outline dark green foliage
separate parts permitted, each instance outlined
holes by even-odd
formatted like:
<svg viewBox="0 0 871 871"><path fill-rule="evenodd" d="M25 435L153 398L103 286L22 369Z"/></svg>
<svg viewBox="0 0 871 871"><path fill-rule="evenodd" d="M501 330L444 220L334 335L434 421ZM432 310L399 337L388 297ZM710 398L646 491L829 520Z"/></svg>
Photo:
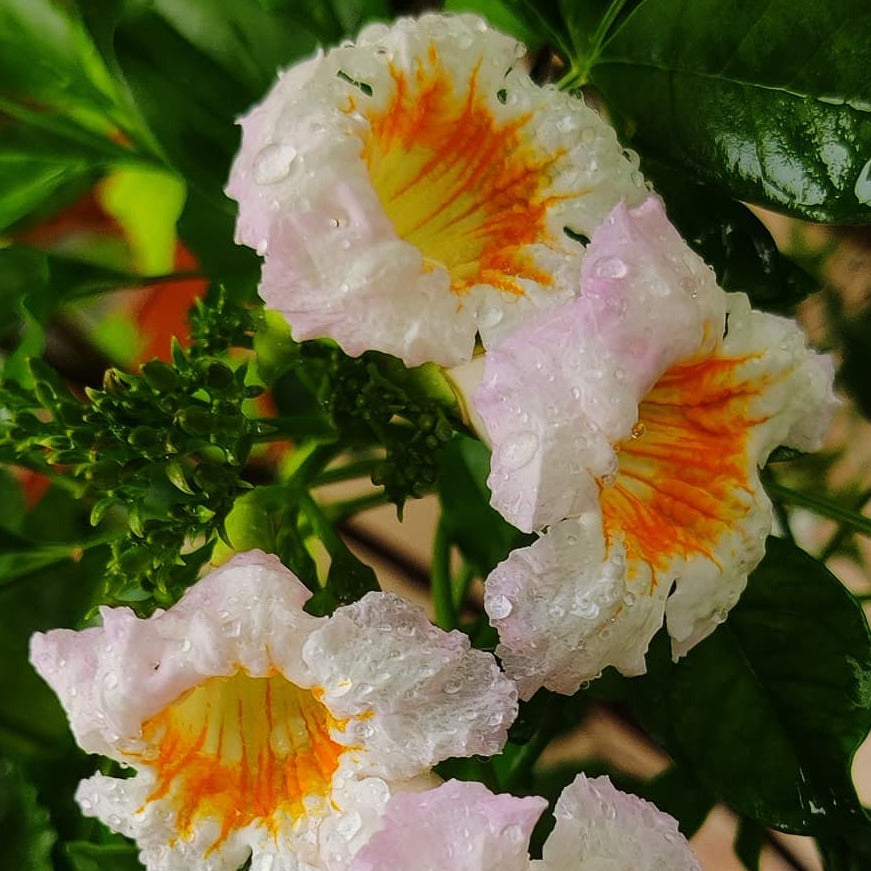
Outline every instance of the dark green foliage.
<svg viewBox="0 0 871 871"><path fill-rule="evenodd" d="M156 360L146 363L138 376L108 369L102 390L87 389L89 403L81 400L40 359L31 362L35 385L32 391L7 383L0 397L12 415L0 425L0 458L51 474L60 466L81 485L80 495L93 501L91 521L97 525L109 511L125 511L129 533L113 542L113 556L106 569L105 600L137 602L142 610L173 601L179 590L192 580L204 555L179 556L186 542L201 537L207 542L218 532L243 482L240 477L259 427L242 413L242 403L260 390L245 384L246 366L233 370L215 358L187 353L175 346L172 365Z"/></svg>

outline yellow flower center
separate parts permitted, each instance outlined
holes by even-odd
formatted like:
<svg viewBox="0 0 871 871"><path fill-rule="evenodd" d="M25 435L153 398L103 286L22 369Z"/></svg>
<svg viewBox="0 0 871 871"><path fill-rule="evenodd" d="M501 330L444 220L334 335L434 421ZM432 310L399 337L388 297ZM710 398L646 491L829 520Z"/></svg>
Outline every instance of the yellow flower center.
<svg viewBox="0 0 871 871"><path fill-rule="evenodd" d="M425 61L421 59L412 77L391 65L390 71L396 87L386 110L366 114L372 128L363 152L374 188L399 237L420 249L427 269L443 268L450 274L452 291L458 295L477 284L488 284L515 295L524 293L518 279L529 279L546 286L552 283L551 277L537 267L525 246L550 240L545 221L546 211L559 197L548 194L548 169L561 155L541 155L523 140L531 138L531 113L520 115L509 122L498 123L477 89L477 68L460 94L446 71L433 44ZM358 108L354 100L349 108Z"/></svg>
<svg viewBox="0 0 871 871"><path fill-rule="evenodd" d="M625 544L630 578L637 572L638 563L646 563L653 573L653 586L657 583L657 573L668 569L674 559L701 555L718 564L715 552L720 539L738 529L753 505L754 488L748 478L751 460L747 455L750 429L762 421L752 418L751 403L767 385L764 379L744 380L736 373L748 358L728 359L713 357L677 365L666 372L641 403L633 437L618 444L619 470L613 486L603 488L600 495L607 537L620 536Z"/></svg>
<svg viewBox="0 0 871 871"><path fill-rule="evenodd" d="M309 690L301 689L278 674L259 679L240 672L230 677L210 677L144 723L141 735L148 749L138 755L138 761L153 768L158 781L147 801L166 798L177 813L176 827L182 836L189 836L196 823L210 818L220 823L221 833L212 850L227 838L231 831L258 820L271 829L278 826L277 815L297 818L305 813L304 799L327 795L342 753L348 748L331 740L330 728L343 726Z"/></svg>

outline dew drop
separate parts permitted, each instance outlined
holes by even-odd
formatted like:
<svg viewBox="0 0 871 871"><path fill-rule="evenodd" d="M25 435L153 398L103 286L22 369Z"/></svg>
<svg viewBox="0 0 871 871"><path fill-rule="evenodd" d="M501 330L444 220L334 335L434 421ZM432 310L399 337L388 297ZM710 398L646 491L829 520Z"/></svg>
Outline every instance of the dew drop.
<svg viewBox="0 0 871 871"><path fill-rule="evenodd" d="M274 184L287 177L298 152L294 147L288 144L269 144L259 151L253 162L253 172L254 180L259 184Z"/></svg>
<svg viewBox="0 0 871 871"><path fill-rule="evenodd" d="M500 595L491 600L489 604L488 612L491 617L498 620L507 617L513 609L513 606L509 599L503 595Z"/></svg>
<svg viewBox="0 0 871 871"><path fill-rule="evenodd" d="M646 431L646 426L643 422L639 421L634 424L631 431L631 438L634 440L640 439L644 435Z"/></svg>
<svg viewBox="0 0 871 871"><path fill-rule="evenodd" d="M854 188L854 193L858 201L862 204L867 205L871 205L871 158L863 167L856 181Z"/></svg>
<svg viewBox="0 0 871 871"><path fill-rule="evenodd" d="M192 646L192 642L187 638L182 641L181 647L181 651L187 652L191 650Z"/></svg>
<svg viewBox="0 0 871 871"><path fill-rule="evenodd" d="M362 826L362 819L359 813L352 812L345 816L337 823L336 828L339 835L349 840L359 831Z"/></svg>
<svg viewBox="0 0 871 871"><path fill-rule="evenodd" d="M618 257L611 256L599 259L594 266L594 272L597 277L604 278L620 278L626 275L627 271L627 267L624 261Z"/></svg>
<svg viewBox="0 0 871 871"><path fill-rule="evenodd" d="M506 469L512 471L520 470L531 462L539 447L539 439L537 435L529 430L511 435L499 446L498 452L500 464Z"/></svg>
<svg viewBox="0 0 871 871"><path fill-rule="evenodd" d="M448 694L456 694L461 689L462 685L461 681L454 679L447 681L444 685L444 692Z"/></svg>

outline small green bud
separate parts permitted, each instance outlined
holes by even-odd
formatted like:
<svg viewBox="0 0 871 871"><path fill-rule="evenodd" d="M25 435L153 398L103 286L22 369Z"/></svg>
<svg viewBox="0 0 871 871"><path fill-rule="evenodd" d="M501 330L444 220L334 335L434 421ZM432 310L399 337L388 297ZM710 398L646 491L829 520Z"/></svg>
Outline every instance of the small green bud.
<svg viewBox="0 0 871 871"><path fill-rule="evenodd" d="M178 374L172 366L167 363L157 359L154 359L144 364L141 368L141 373L148 385L158 392L162 392L166 393L174 391L178 386L180 380Z"/></svg>
<svg viewBox="0 0 871 871"><path fill-rule="evenodd" d="M93 485L102 489L109 489L119 483L120 478L121 468L118 463L110 460L104 460L95 463L86 470L86 477Z"/></svg>
<svg viewBox="0 0 871 871"><path fill-rule="evenodd" d="M105 371L103 381L103 389L106 393L117 396L123 395L129 391L131 387L126 375L116 368L111 368Z"/></svg>
<svg viewBox="0 0 871 871"><path fill-rule="evenodd" d="M225 392L234 386L234 373L229 367L222 363L218 362L211 363L206 371L205 383L210 390Z"/></svg>
<svg viewBox="0 0 871 871"><path fill-rule="evenodd" d="M154 448L161 444L162 440L162 435L160 431L150 426L142 425L134 428L129 435L127 440L130 445L137 448L144 449Z"/></svg>
<svg viewBox="0 0 871 871"><path fill-rule="evenodd" d="M215 426L214 417L211 412L202 406L190 405L178 412L175 419L182 430L190 435L199 436L205 436L211 434Z"/></svg>

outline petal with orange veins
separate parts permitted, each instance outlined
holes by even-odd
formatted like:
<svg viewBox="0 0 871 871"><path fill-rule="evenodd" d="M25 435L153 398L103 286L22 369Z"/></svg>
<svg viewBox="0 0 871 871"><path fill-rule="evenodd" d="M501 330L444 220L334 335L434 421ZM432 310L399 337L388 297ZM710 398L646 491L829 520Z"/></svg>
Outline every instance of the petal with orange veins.
<svg viewBox="0 0 871 871"><path fill-rule="evenodd" d="M520 67L524 48L472 16L429 15L366 28L357 40L289 69L262 103L242 119L243 139L226 191L240 203L236 239L265 255L260 292L267 305L286 316L296 340L329 336L353 356L371 348L394 354L411 366L430 361L453 366L471 357L478 332L486 345L531 312L574 296L583 248L568 232L587 237L620 199L638 203L647 194L635 162L624 154L612 129L579 99L534 84Z"/></svg>
<svg viewBox="0 0 871 871"><path fill-rule="evenodd" d="M668 223L657 199L634 209L618 207L592 239L585 264L581 298L545 314L489 351L474 402L494 448L489 480L494 506L521 529L548 531L529 547L514 551L488 578L485 606L501 637L498 653L525 698L541 686L568 693L612 664L628 675L643 672L647 644L665 618L675 657L682 655L726 618L764 552L764 540L771 528L771 508L757 473L777 444L811 450L820 446L834 408L832 360L811 350L794 321L751 310L745 294L726 294Z"/></svg>
<svg viewBox="0 0 871 871"><path fill-rule="evenodd" d="M31 638L31 662L60 697L79 745L135 769L135 777L120 779L98 773L80 784L76 796L82 811L138 842L141 862L151 871L234 871L250 856L253 867L341 869L377 827L395 782L414 790L430 784L430 768L451 754L498 752L516 711L516 691L489 654L471 650L467 638L431 627L422 612L393 596L373 592L358 604L339 608L331 617L313 617L302 610L311 593L275 558L254 550L237 556L196 583L173 607L142 620L125 608L102 609L103 625L79 631L55 630ZM468 710L468 697L482 698L481 709Z"/></svg>

